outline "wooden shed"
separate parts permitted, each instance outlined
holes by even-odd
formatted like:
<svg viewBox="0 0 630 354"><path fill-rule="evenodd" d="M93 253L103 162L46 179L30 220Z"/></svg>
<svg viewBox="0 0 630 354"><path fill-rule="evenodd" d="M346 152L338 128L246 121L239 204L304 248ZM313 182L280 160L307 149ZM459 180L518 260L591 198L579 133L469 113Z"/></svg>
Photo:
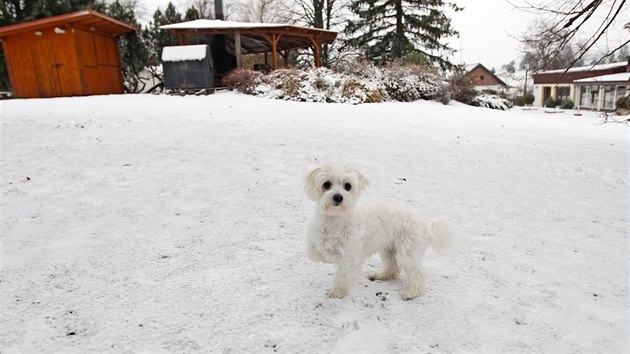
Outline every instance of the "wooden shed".
<svg viewBox="0 0 630 354"><path fill-rule="evenodd" d="M91 10L85 10L76 12L8 26L0 27L0 39L2 43L14 97L21 98L69 96L101 94L116 94L124 92L118 44L118 38L122 35L138 28Z"/></svg>

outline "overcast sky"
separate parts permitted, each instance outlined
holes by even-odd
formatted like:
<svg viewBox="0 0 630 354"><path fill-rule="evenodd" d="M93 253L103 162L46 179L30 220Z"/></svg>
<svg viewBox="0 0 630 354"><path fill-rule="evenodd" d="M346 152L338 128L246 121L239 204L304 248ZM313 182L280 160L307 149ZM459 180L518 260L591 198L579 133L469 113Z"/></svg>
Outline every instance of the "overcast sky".
<svg viewBox="0 0 630 354"><path fill-rule="evenodd" d="M535 15L513 7L505 0L454 0L460 7L464 7L463 11L451 14L452 25L460 33L459 38L451 38L447 41L452 48L458 51L450 60L454 63L481 63L490 69L494 67L498 70L501 66L515 59L518 64L521 55L519 42L515 37L519 37L527 28L529 23L534 19ZM619 16L620 20L599 44L599 49L605 49L606 45L613 48L617 47L623 40L627 40L630 36L629 31L623 29L624 23L630 20L630 4ZM144 8L144 23L148 22L157 7L165 8L170 0L139 0ZM188 6L190 0L173 0L174 5L183 13ZM523 0L512 0L511 3L523 3ZM223 0L225 4L235 0Z"/></svg>

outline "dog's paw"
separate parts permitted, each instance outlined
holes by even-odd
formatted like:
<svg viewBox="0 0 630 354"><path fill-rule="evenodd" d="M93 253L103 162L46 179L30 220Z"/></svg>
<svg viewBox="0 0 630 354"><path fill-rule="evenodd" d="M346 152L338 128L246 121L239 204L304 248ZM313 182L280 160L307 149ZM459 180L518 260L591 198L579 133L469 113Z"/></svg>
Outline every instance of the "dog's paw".
<svg viewBox="0 0 630 354"><path fill-rule="evenodd" d="M332 288L328 293L328 297L331 298L335 298L339 299L343 298L347 295L348 291L344 289L340 288Z"/></svg>
<svg viewBox="0 0 630 354"><path fill-rule="evenodd" d="M370 273L367 278L371 281L386 281L395 279L397 277L394 275L385 274L379 273Z"/></svg>
<svg viewBox="0 0 630 354"><path fill-rule="evenodd" d="M400 294L402 300L407 301L412 300L422 295L422 291L406 290Z"/></svg>

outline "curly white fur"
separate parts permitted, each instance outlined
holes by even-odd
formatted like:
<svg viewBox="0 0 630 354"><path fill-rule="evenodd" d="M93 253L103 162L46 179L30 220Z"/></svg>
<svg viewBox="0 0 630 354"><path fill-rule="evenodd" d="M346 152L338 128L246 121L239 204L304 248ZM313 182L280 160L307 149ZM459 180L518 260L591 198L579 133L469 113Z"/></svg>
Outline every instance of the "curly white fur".
<svg viewBox="0 0 630 354"><path fill-rule="evenodd" d="M363 260L378 252L384 266L382 272L368 275L369 280L389 280L397 278L403 270L406 275L406 290L401 293L402 299L409 300L423 294L425 278L422 267L423 257L426 249L429 245L439 251L447 247L454 235L453 230L445 221L427 222L405 209L383 203L357 203L360 194L368 185L367 179L360 173L349 166L328 164L314 169L305 178L305 192L310 199L317 202L317 207L308 229L307 246L307 257L316 262L332 263L337 265L331 290L328 295L333 298L343 298L359 277Z"/></svg>

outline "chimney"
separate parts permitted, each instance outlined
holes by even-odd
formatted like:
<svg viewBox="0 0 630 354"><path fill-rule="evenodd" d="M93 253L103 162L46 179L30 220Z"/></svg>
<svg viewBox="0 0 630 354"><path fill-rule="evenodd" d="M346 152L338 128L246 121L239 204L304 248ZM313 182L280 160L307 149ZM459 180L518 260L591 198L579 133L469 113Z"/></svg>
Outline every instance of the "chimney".
<svg viewBox="0 0 630 354"><path fill-rule="evenodd" d="M215 9L215 19L220 20L224 20L223 1L221 0L216 0L214 1Z"/></svg>

